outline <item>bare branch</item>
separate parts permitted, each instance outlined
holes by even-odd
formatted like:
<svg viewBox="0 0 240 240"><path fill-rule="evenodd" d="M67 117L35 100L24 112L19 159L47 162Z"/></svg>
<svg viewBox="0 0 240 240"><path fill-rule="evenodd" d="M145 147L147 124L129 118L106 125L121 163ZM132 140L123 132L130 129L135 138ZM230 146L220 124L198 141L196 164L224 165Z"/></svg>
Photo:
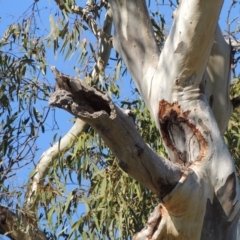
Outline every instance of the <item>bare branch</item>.
<svg viewBox="0 0 240 240"><path fill-rule="evenodd" d="M101 34L99 40L99 44L100 48L99 50L97 62L95 64L92 71L91 76L94 82L96 82L96 78L97 78L99 73L102 74L104 70L107 65L109 59L112 46L112 42L110 39L112 27L113 18L111 9L109 8L106 13L104 22L103 31L104 34Z"/></svg>
<svg viewBox="0 0 240 240"><path fill-rule="evenodd" d="M235 48L237 50L235 51L240 51L240 41L239 40L235 40L231 39L230 42L231 40L231 46Z"/></svg>
<svg viewBox="0 0 240 240"><path fill-rule="evenodd" d="M231 24L238 18L236 18L232 20L230 20L230 14L234 6L237 2L234 0L232 0L231 4L230 5L229 9L227 13L227 20L226 18L227 26L227 31L229 38L231 35Z"/></svg>
<svg viewBox="0 0 240 240"><path fill-rule="evenodd" d="M159 156L146 144L137 131L131 118L112 103L108 96L85 84L84 82L77 78L72 78L67 75L62 74L53 68L58 88L50 99L50 105L62 108L77 117L82 119L94 128L99 134L118 159L120 167L131 176L161 197L163 197L173 189L182 175L182 170L178 166Z"/></svg>

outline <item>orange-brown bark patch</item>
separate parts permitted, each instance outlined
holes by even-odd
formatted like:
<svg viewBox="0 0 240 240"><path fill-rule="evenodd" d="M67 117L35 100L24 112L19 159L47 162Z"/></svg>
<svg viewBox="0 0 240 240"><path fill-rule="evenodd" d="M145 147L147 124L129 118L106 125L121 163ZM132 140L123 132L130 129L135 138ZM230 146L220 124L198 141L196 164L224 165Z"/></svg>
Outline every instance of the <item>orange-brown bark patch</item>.
<svg viewBox="0 0 240 240"><path fill-rule="evenodd" d="M197 126L190 122L189 119L190 111L183 111L180 105L176 102L170 104L170 103L162 99L159 103L159 111L158 118L159 116L160 129L162 136L164 142L166 146L178 156L178 159L171 159L174 161L180 162L186 164L188 164L190 153L191 155L191 147L199 149L199 155L194 159L190 159L192 163L192 161L201 161L205 155L207 150L208 145L206 140L200 131ZM185 146L185 149L178 149L178 145ZM176 145L174 141L175 137L178 141ZM182 136L176 136L176 132ZM182 140L181 145L179 142Z"/></svg>

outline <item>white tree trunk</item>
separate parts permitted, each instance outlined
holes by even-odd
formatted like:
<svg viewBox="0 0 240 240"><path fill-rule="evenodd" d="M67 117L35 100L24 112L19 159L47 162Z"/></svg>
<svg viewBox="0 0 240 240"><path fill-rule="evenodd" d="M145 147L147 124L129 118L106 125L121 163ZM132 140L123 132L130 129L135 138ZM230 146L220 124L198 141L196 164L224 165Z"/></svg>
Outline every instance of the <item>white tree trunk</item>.
<svg viewBox="0 0 240 240"><path fill-rule="evenodd" d="M161 54L157 46L144 0L111 0L115 29L114 46L125 62L159 129L169 155L170 161L154 155L150 149L142 143L134 128L117 107L113 105L107 97L72 78L57 73L56 80L59 89L54 93L50 101L52 105L63 108L88 123L96 129L119 160L120 166L133 177L160 196L163 201L156 207L145 228L134 236L134 240L151 239L201 239L236 240L237 224L240 212L240 201L239 184L233 161L223 140L222 135L231 111L228 94L229 74L229 52L224 51L229 47L223 44L223 39L217 23L222 4L221 0L183 0L174 15L173 25ZM221 109L228 111L228 115L222 122L217 105L211 110L208 102L211 95ZM208 82L205 84L203 76L207 65ZM217 73L217 68L221 68L221 75ZM212 90L208 87L211 81ZM213 49L214 36L216 36Z"/></svg>
<svg viewBox="0 0 240 240"><path fill-rule="evenodd" d="M223 135L227 127L229 119L232 113L232 105L230 100L229 91L231 67L231 46L227 44L222 34L219 26L217 26L215 37L213 45L208 63L207 68L202 81L202 89L205 91L206 97L212 110L220 130Z"/></svg>
<svg viewBox="0 0 240 240"><path fill-rule="evenodd" d="M129 69L133 69L132 74L141 91L146 90L142 94L161 133L169 154L170 160L186 167L185 173L174 190L168 195L163 198L163 202L159 210L161 214L161 220L158 226L158 230L153 239L164 237L170 239L195 239L234 239L235 233L232 228L236 223L239 216L239 192L238 181L232 159L224 142L212 112L209 107L204 91L200 86L208 61L220 10L222 5L222 1L182 1L174 16L174 20L172 28L159 59L158 66L152 72L151 56L132 58L139 53L135 51L136 43L142 53L148 50L148 35L145 34L149 19L147 13L136 19L140 12L145 13L144 1L111 1L114 15L115 32L114 45L123 58ZM212 55L209 62L209 66L214 65L215 69L208 68L214 83L218 81L226 87L229 83L229 68L230 60L229 51L224 55L216 56ZM224 95L228 90L217 88L220 84L213 84L216 97L216 104L220 104L220 100L225 111L229 112L229 97ZM214 75L214 70L224 65L210 64L217 58L222 58L228 69L222 68L222 75ZM218 28L216 36L217 44L223 53L226 48L221 41L220 31ZM222 122L218 120L220 127L225 128L226 120ZM218 108L213 108L215 115L219 118ZM140 239L145 235L142 231L136 238ZM149 68L153 76L145 75ZM132 18L139 22L137 26L133 24ZM214 222L220 218L219 226ZM124 23L121 28L118 23ZM140 69L138 65L144 64ZM217 47L213 51L219 51Z"/></svg>

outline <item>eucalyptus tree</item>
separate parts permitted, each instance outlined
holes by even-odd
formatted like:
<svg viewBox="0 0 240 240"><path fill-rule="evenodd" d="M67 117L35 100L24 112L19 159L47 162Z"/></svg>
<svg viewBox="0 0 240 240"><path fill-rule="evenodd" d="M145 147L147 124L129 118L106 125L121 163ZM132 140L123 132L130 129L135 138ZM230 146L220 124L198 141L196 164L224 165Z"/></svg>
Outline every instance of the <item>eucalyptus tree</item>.
<svg viewBox="0 0 240 240"><path fill-rule="evenodd" d="M33 38L23 35L26 50L25 63L33 67L33 59L40 64L40 69L45 73L44 43L48 42L56 53L61 46L61 51L65 51L67 44L66 58L76 51L83 29L91 31L97 40L97 48L82 38L80 59L84 70L77 77L66 75L51 65L56 81L56 86L49 99L50 105L66 110L75 116L76 120L71 130L41 156L30 176L24 204L22 208L15 206L18 212L10 211L9 207L2 207L0 229L2 234L6 234L13 239L53 239L57 236L72 239L126 239L132 235L133 239L237 239L237 227L240 212L239 197L239 183L233 158L239 158L238 139L239 129L236 123L240 112L236 110L231 121L233 131L228 130L226 136L232 155L224 141L223 135L228 125L233 108L238 105L238 91L236 86L233 102L229 96L229 88L233 50L238 51L239 45L237 39L225 39L218 24L223 1L217 0L208 1L204 0L182 1L173 13L173 23L167 38L154 19L155 14L150 15L145 0L134 0L87 1L84 8L79 6L73 1L55 1L63 17L56 24L54 17L50 16L51 30L48 36L33 43ZM122 60L129 72L144 102L139 98L125 101L119 106L115 102L119 94L119 89L114 79L125 73ZM17 25L13 25L2 38L2 45L10 44L6 41L11 35L22 41L21 33L25 31ZM67 180L73 178L74 171L80 185L65 196ZM44 117L33 108L33 113L39 128L42 127ZM107 66L112 61L116 62L113 78L109 80ZM75 221L80 200L86 207L86 212ZM44 85L40 86L47 98L52 90ZM48 224L44 232L39 230L38 223ZM87 179L90 186L84 189L82 179ZM70 32L69 23L72 16L76 16ZM24 65L20 65L21 77L25 76ZM98 24L96 18L103 22L102 29ZM112 47L117 53L112 58L111 51ZM149 111L154 123L151 120L144 103ZM114 33L112 38L112 23L114 27ZM93 53L87 58L89 51Z"/></svg>

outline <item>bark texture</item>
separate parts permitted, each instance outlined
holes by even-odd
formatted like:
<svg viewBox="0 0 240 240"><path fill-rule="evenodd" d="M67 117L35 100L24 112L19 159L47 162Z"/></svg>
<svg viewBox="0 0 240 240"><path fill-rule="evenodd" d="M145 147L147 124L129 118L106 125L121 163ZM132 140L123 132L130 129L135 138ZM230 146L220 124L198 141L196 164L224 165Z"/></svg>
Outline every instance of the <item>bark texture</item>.
<svg viewBox="0 0 240 240"><path fill-rule="evenodd" d="M50 97L50 105L62 108L83 120L94 128L104 140L113 153L118 159L120 167L131 176L146 186L161 197L165 196L168 193L174 188L181 176L184 169L157 155L143 140L139 134L135 126L132 118L130 112L123 111L113 104L108 96L85 84L84 82L77 78L73 78L67 75L60 73L55 68L54 71L58 90Z"/></svg>
<svg viewBox="0 0 240 240"><path fill-rule="evenodd" d="M148 45L150 29L146 30L149 18L143 1L111 1L111 4L113 11L115 29L114 44L116 49L123 58L130 71L134 69L131 73L140 90L145 100L156 123L159 128L171 161L187 168L179 182L172 192L163 198L163 203L154 211L159 211L159 217L151 231L146 228L139 234L135 235L135 239L213 239L217 236L221 239L236 239L236 231L233 230L239 217L239 186L233 162L227 148L224 143L219 128L223 131L230 114L222 121L217 108L210 109L205 91L208 86L201 84L207 64L209 78L212 82L212 92L216 91L214 96L217 105L222 100L221 108L229 112L229 96L223 94L229 91L217 88L222 84L227 87L229 83L229 68L230 64L229 51L225 52L227 47L223 42L220 30L216 30L218 17L222 6L222 1L181 1L179 8L175 12L173 25L158 61L157 67L153 71L151 57L144 55ZM219 226L227 226L219 228L212 218L213 214L222 220ZM139 54L135 49L137 35L138 46ZM222 75L218 75L216 69L221 68ZM133 23L132 19L140 23L136 27ZM151 70L152 75L143 75ZM212 48L212 54L210 60L208 59ZM146 65L139 69L141 63ZM214 35L216 42L213 47ZM138 35L139 30L143 36ZM134 56L142 56L135 59Z"/></svg>
<svg viewBox="0 0 240 240"><path fill-rule="evenodd" d="M211 52L207 67L202 81L202 88L205 93L206 97L215 117L218 124L220 130L223 135L227 127L229 119L232 113L232 104L230 100L229 90L231 71L232 56L231 55L231 47L225 40L222 34L219 26L217 26L214 41Z"/></svg>
<svg viewBox="0 0 240 240"><path fill-rule="evenodd" d="M161 54L155 40L150 20L144 0L110 0L115 30L113 42L115 48L122 57L147 105L159 129L169 155L169 161L158 156L142 141L128 115L115 106L107 96L86 85L78 79L61 74L55 70L57 85L57 89L50 99L50 104L64 109L90 124L97 131L119 160L119 165L131 176L159 195L162 200L150 217L146 227L134 236L134 240L161 239L206 240L204 239L237 240L237 224L240 212L240 201L239 183L231 156L223 140L222 134L225 128L231 113L231 107L228 94L230 55L230 49L224 41L217 23L222 4L220 0L205 0L181 1L180 5L174 14L174 22ZM226 117L221 118L222 110L227 111Z"/></svg>

